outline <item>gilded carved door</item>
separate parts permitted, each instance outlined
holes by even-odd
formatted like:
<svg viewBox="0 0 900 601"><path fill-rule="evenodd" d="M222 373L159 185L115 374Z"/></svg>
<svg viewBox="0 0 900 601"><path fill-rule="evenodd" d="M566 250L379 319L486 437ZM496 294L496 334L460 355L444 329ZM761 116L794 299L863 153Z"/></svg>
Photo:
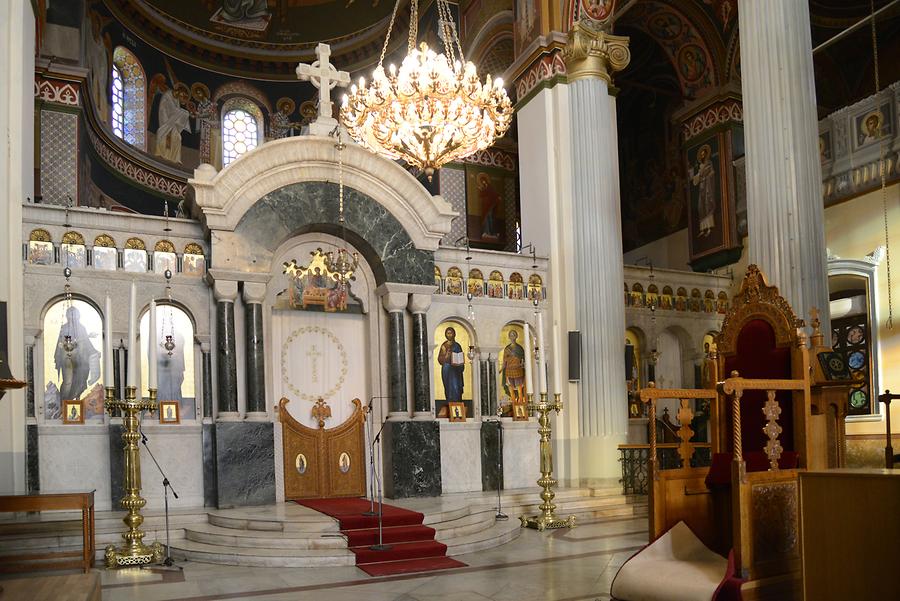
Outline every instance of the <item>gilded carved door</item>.
<svg viewBox="0 0 900 601"><path fill-rule="evenodd" d="M291 416L286 406L291 401L283 397L279 404L279 418L282 425L285 495L286 500L315 498L364 496L366 483L364 432L365 412L358 398L353 400L354 411L345 422L333 428L324 428L324 416L318 418L319 428L310 428L300 423ZM315 409L328 410L327 404L321 401Z"/></svg>

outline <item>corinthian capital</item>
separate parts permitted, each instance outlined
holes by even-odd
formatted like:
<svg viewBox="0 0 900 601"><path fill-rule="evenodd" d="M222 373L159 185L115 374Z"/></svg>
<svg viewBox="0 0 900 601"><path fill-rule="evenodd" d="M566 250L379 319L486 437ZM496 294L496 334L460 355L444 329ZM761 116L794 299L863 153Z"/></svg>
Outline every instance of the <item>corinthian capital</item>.
<svg viewBox="0 0 900 601"><path fill-rule="evenodd" d="M627 36L614 35L590 25L588 21L582 19L576 22L569 34L568 41L562 54L567 70L567 77L570 82L582 78L598 77L610 83L612 74L625 68L630 62L629 40Z"/></svg>

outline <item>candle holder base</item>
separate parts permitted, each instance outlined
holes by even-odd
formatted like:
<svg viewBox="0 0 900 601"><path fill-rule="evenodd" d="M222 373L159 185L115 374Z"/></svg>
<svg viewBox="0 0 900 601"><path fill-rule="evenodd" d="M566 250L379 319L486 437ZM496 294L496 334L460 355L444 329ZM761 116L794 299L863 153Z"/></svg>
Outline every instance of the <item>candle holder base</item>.
<svg viewBox="0 0 900 601"><path fill-rule="evenodd" d="M575 527L575 516L569 516L566 518L560 518L554 515L549 517L543 515L534 517L524 516L520 516L521 526L542 531L551 529L570 528Z"/></svg>
<svg viewBox="0 0 900 601"><path fill-rule="evenodd" d="M106 546L104 555L106 568L111 569L133 566L140 566L161 563L165 556L164 546L160 542L156 542L149 546L142 544L129 547L128 546L117 548L113 545Z"/></svg>

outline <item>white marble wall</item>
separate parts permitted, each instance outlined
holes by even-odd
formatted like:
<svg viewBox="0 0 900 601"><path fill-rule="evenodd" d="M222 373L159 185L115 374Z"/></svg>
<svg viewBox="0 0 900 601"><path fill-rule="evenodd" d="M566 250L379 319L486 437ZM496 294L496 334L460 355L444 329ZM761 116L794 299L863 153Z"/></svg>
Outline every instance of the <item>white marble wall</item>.
<svg viewBox="0 0 900 601"><path fill-rule="evenodd" d="M460 423L451 423L445 420L439 420L440 425L442 493L473 492L482 490L481 449L480 435L481 427L481 421L472 421Z"/></svg>
<svg viewBox="0 0 900 601"><path fill-rule="evenodd" d="M66 491L84 491L95 490L96 510L111 510L111 485L110 481L109 440L106 425L48 425L39 427L39 461L41 492Z"/></svg>
<svg viewBox="0 0 900 601"><path fill-rule="evenodd" d="M142 430L148 439L148 445L180 498L176 499L169 493L169 509L202 507L204 502L201 430L201 425L182 425L176 427L145 423ZM164 505L162 477L145 449L141 444L141 463L142 495L147 501L146 509L162 509Z"/></svg>
<svg viewBox="0 0 900 601"><path fill-rule="evenodd" d="M503 421L503 461L504 489L530 488L536 486L536 482L540 476L539 442L538 425L536 421L523 422Z"/></svg>

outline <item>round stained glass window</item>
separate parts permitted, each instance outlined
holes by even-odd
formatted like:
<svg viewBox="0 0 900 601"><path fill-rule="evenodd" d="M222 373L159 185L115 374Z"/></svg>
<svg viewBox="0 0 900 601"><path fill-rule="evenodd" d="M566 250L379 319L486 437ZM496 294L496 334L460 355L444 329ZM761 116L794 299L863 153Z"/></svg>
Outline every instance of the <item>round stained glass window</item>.
<svg viewBox="0 0 900 601"><path fill-rule="evenodd" d="M860 369L865 366L866 360L864 352L860 351L856 351L851 353L848 359L848 363L851 369Z"/></svg>
<svg viewBox="0 0 900 601"><path fill-rule="evenodd" d="M852 408L857 409L861 409L866 407L868 403L868 396L865 391L861 390L855 390L850 396L850 404Z"/></svg>
<svg viewBox="0 0 900 601"><path fill-rule="evenodd" d="M847 338L850 344L860 344L864 342L865 338L865 332L861 326L855 326L849 330Z"/></svg>

